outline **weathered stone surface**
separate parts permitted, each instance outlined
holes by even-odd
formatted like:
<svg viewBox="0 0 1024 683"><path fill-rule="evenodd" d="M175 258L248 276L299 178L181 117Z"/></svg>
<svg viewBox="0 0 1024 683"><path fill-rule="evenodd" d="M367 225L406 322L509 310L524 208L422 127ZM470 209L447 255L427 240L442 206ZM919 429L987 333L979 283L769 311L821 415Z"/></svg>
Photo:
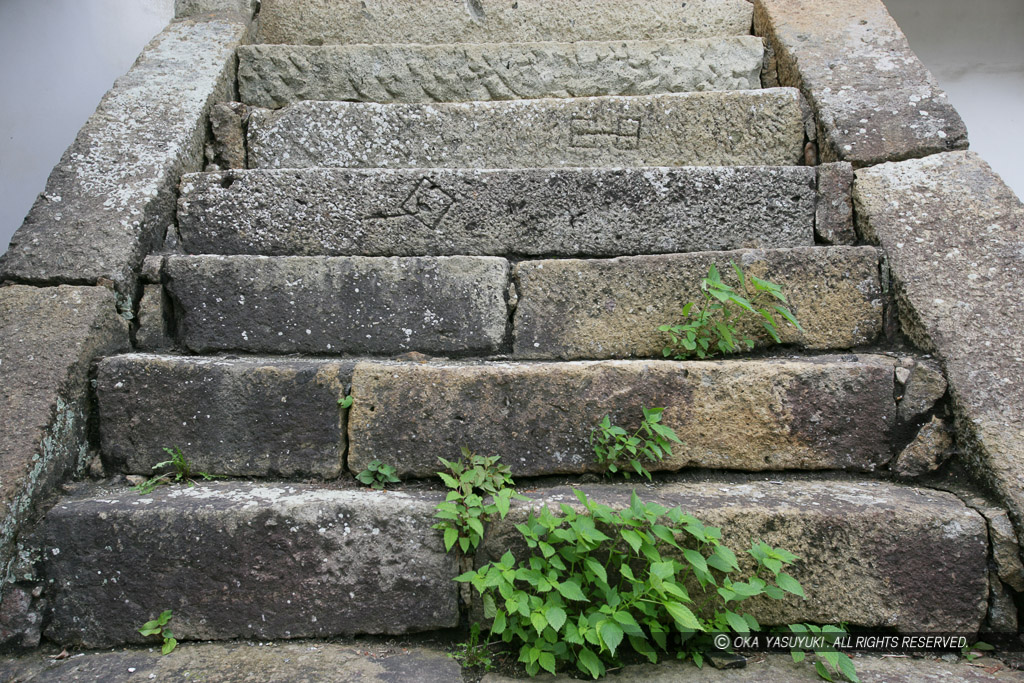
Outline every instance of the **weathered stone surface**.
<svg viewBox="0 0 1024 683"><path fill-rule="evenodd" d="M118 471L149 475L155 464L168 459L163 447L179 447L195 470L217 475L244 476L306 476L335 477L341 472L346 444L346 412L338 407L351 376L353 362L302 359L190 357L135 354L104 359L98 367L97 384L103 456Z"/></svg>
<svg viewBox="0 0 1024 683"><path fill-rule="evenodd" d="M299 45L252 45L239 48L239 91L242 102L272 108L303 100L333 100L383 102L451 102L628 95L647 95L694 91L759 89L764 43L755 36L730 36L707 39L560 43L511 43L430 45L416 44L303 46Z"/></svg>
<svg viewBox="0 0 1024 683"><path fill-rule="evenodd" d="M904 332L920 347L933 351L945 368L961 446L966 447L968 459L1007 503L1018 529L1024 517L1024 402L1017 399L1024 394L1024 295L1024 262L1020 250L1024 239L1024 205L980 157L970 152L957 152L857 171L854 193L859 231L864 237L882 245L887 252Z"/></svg>
<svg viewBox="0 0 1024 683"><path fill-rule="evenodd" d="M114 294L102 287L70 287L38 288L18 285L0 288L0 421L0 576L6 583L13 557L13 545L21 525L37 512L35 508L53 494L53 490L63 477L87 461L88 379L90 361L99 356L128 349L128 324L116 314Z"/></svg>
<svg viewBox="0 0 1024 683"><path fill-rule="evenodd" d="M266 170L188 175L183 182L178 218L184 249L197 254L333 255L540 255L594 256L732 249L746 247L789 247L813 245L814 170L801 167L496 170L358 170L336 169Z"/></svg>
<svg viewBox="0 0 1024 683"><path fill-rule="evenodd" d="M401 168L506 168L736 165L795 165L801 157L804 137L797 90L781 89L675 94L635 97L611 97L430 104L387 104L331 102L299 102L279 110L253 109L248 126L248 159L251 168L366 167Z"/></svg>
<svg viewBox="0 0 1024 683"><path fill-rule="evenodd" d="M548 260L520 262L514 272L519 299L515 315L515 355L521 358L561 358L660 357L668 339L657 327L680 321L682 306L701 297L700 282L713 262L718 265L727 282L733 277L728 262L735 261L748 274L770 280L783 288L791 309L805 330L802 334L788 326L778 328L784 341L811 349L844 349L872 342L880 332L882 307L877 251L869 247L806 248L627 257L605 260Z"/></svg>
<svg viewBox="0 0 1024 683"><path fill-rule="evenodd" d="M901 420L908 422L915 421L933 409L936 403L945 395L947 388L947 382L938 364L933 361L917 360L909 369L908 377L904 382L905 387L903 395L899 402L898 413Z"/></svg>
<svg viewBox="0 0 1024 683"><path fill-rule="evenodd" d="M6 648L34 648L40 644L43 621L43 611L33 598L32 591L22 585L6 585L0 605L0 646Z"/></svg>
<svg viewBox="0 0 1024 683"><path fill-rule="evenodd" d="M758 655L749 660L747 666L740 670L716 670L706 666L700 669L689 663L682 663L668 659L653 665L649 664L625 666L614 675L617 683L780 683L815 683L820 680L810 660L797 664L787 655ZM863 655L854 658L858 678L864 683L997 683L1003 681L1017 683L1024 681L1024 673L1004 667L998 660L979 660L969 664L966 660L944 661L937 658L891 657ZM567 675L552 676L545 674L532 679L540 683L569 683L575 679ZM518 680L494 673L483 676L481 683L513 683Z"/></svg>
<svg viewBox="0 0 1024 683"><path fill-rule="evenodd" d="M922 156L968 146L966 127L930 73L912 52L905 37L880 0L846 0L837 3L826 0L755 0L754 24L756 34L768 37L775 51L780 84L800 88L813 105L818 119L818 144L823 161L850 161L855 167Z"/></svg>
<svg viewBox="0 0 1024 683"><path fill-rule="evenodd" d="M990 603L986 625L989 630L999 633L1018 633L1018 623L1017 608L1012 594L996 574L991 574L990 579Z"/></svg>
<svg viewBox="0 0 1024 683"><path fill-rule="evenodd" d="M163 488L143 497L131 490L89 490L61 501L50 511L38 535L45 557L44 572L53 589L54 613L46 634L56 642L93 647L146 642L134 629L166 608L174 610L174 635L187 640L206 639L323 637L360 633L405 633L454 626L458 620L455 556L446 554L440 534L430 528L440 495L328 489L296 484L259 485L221 482Z"/></svg>
<svg viewBox="0 0 1024 683"><path fill-rule="evenodd" d="M853 222L852 200L853 168L849 162L833 162L817 166L818 178L815 230L818 240L827 245L854 245L857 240Z"/></svg>
<svg viewBox="0 0 1024 683"><path fill-rule="evenodd" d="M540 0L518 0L512 3L490 0L439 3L434 0L376 0L369 2L354 0L262 0L258 42L322 44L353 43L467 43L477 42L618 40L737 34L750 33L752 7L744 0L692 0L686 3L662 0L627 6L616 0L562 0L556 5Z"/></svg>
<svg viewBox="0 0 1024 683"><path fill-rule="evenodd" d="M245 22L216 18L208 21L183 20L172 23L148 45L129 72L117 80L52 172L46 186L0 261L0 279L42 284L94 284L101 278L112 279L129 311L137 271L143 259L163 238L165 229L174 219L176 188L182 173L201 169L207 112L214 101L224 100L233 87L234 51L245 31Z"/></svg>
<svg viewBox="0 0 1024 683"><path fill-rule="evenodd" d="M206 171L225 169L246 169L245 129L249 113L248 105L237 102L215 104L211 109L209 117L210 121L211 139L205 147Z"/></svg>
<svg viewBox="0 0 1024 683"><path fill-rule="evenodd" d="M135 348L145 351L164 351L172 348L173 342L167 333L165 319L165 314L163 296L163 288L157 284L144 284L143 289L143 295L138 304L137 321L138 326L135 332Z"/></svg>
<svg viewBox="0 0 1024 683"><path fill-rule="evenodd" d="M637 492L643 500L681 509L721 529L724 543L741 555L754 538L788 550L801 557L790 573L802 584L807 600L793 596L781 601L759 600L746 602L742 605L764 625L804 622L825 624L846 621L865 627L885 627L910 632L975 632L984 620L988 607L987 532L984 519L949 493L879 482L791 479L773 482L733 475L702 482L656 485ZM517 504L505 520L492 522L476 561L496 559L510 548L517 557L527 557L527 549L514 525L525 519L527 504ZM633 484L580 486L592 499L617 507L628 507ZM534 501L578 504L569 487L523 492ZM752 570L750 557L743 557L740 568Z"/></svg>
<svg viewBox="0 0 1024 683"><path fill-rule="evenodd" d="M931 420L921 428L914 440L901 452L893 465L893 471L902 476L909 477L917 477L937 470L951 456L954 443L952 435L952 425L934 415Z"/></svg>
<svg viewBox="0 0 1024 683"><path fill-rule="evenodd" d="M385 258L170 256L165 259L166 288L180 310L179 326L180 342L193 351L235 350L282 353L371 353L386 354L416 351L427 353L494 353L504 342L508 314L506 300L510 269L507 260L487 257Z"/></svg>
<svg viewBox="0 0 1024 683"><path fill-rule="evenodd" d="M238 13L244 18L251 18L260 0L175 0L175 16L179 18L220 12Z"/></svg>
<svg viewBox="0 0 1024 683"><path fill-rule="evenodd" d="M988 525L993 557L999 578L1017 592L1024 592L1024 564L1022 564L1019 542L1008 515L1005 511L986 509L979 510L986 518Z"/></svg>
<svg viewBox="0 0 1024 683"><path fill-rule="evenodd" d="M0 661L0 679L52 683L105 681L111 683L146 681L198 680L207 683L238 683L242 681L273 681L284 683L403 683L410 681L426 683L462 683L460 665L443 652L414 647L384 646L362 642L358 647L326 642L286 642L178 644L173 656L164 657L154 650L127 650L81 654L55 661L49 654L34 654Z"/></svg>
<svg viewBox="0 0 1024 683"><path fill-rule="evenodd" d="M358 473L376 458L396 466L401 476L432 477L438 469L437 457L455 458L463 445L484 455L499 455L517 477L600 470L589 442L590 432L606 414L618 425L635 430L642 418L641 407L664 407L663 423L675 430L685 445L673 445L673 455L661 463L644 463L651 471L695 467L752 470L838 469L871 470L892 457L887 433L895 421L892 359L865 355L856 361L825 357L804 360L711 362L627 361L469 365L463 364L359 363L353 376L349 468Z"/></svg>

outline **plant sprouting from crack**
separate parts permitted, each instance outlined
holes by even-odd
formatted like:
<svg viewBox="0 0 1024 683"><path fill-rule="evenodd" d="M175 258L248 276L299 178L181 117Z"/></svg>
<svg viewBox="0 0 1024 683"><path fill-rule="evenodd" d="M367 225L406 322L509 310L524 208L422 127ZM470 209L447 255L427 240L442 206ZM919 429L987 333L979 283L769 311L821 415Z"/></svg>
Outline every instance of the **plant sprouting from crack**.
<svg viewBox="0 0 1024 683"><path fill-rule="evenodd" d="M651 408L641 407L643 418L638 428L632 433L611 423L610 415L606 415L590 434L590 444L594 449L598 463L605 467L607 474L621 472L627 480L634 472L651 480L651 474L644 466L644 462L657 463L671 455L671 442L682 444L673 429L660 423L665 408Z"/></svg>
<svg viewBox="0 0 1024 683"><path fill-rule="evenodd" d="M375 459L368 464L367 468L360 472L356 477L359 482L376 490L383 490L387 484L400 482L400 480L396 475L397 471L393 466L383 463L379 460Z"/></svg>
<svg viewBox="0 0 1024 683"><path fill-rule="evenodd" d="M739 284L736 288L724 282L717 267L713 263L709 268L708 276L701 281L702 302L687 302L682 311L685 323L661 326L657 329L669 335L669 345L663 349L663 356L678 359L687 359L695 356L700 359L710 358L719 354L731 354L752 350L756 341L739 327L747 319L755 319L770 339L777 344L782 342L778 329L777 316L799 331L804 330L788 307L788 301L780 286L766 280L746 275L735 262L730 262Z"/></svg>
<svg viewBox="0 0 1024 683"><path fill-rule="evenodd" d="M219 477L203 472L194 472L193 467L179 447L162 449L170 456L170 459L156 464L151 468L155 471L163 469L171 470L155 476L137 485L132 489L142 495L149 494L159 486L180 483L186 483L190 486L194 485L197 477L206 480L211 480Z"/></svg>
<svg viewBox="0 0 1024 683"><path fill-rule="evenodd" d="M156 635L162 637L163 641L161 652L162 655L166 655L172 652L176 647L178 642L171 631L167 626L168 622L173 618L172 610L164 610L158 617L143 624L138 630L141 635L146 636Z"/></svg>

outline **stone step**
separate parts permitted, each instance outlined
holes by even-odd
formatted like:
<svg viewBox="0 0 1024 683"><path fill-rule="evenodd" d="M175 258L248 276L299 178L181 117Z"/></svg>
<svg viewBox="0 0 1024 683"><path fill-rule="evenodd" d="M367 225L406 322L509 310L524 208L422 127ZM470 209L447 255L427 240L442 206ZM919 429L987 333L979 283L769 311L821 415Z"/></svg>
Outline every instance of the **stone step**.
<svg viewBox="0 0 1024 683"><path fill-rule="evenodd" d="M154 465L169 459L163 448L179 448L196 471L215 475L273 477L337 477L344 472L348 412L337 404L346 395L355 361L299 358L210 357L134 354L104 358L97 366L97 394L102 454L107 467L113 471L152 476Z"/></svg>
<svg viewBox="0 0 1024 683"><path fill-rule="evenodd" d="M428 257L164 256L161 269L165 287L176 311L178 342L192 352L304 353L394 355L412 351L443 356L488 356L513 350L517 357L535 359L598 359L620 357L661 357L667 338L657 327L680 320L683 304L700 296L700 284L712 263L719 264L727 281L731 276L730 262L740 263L746 272L780 284L805 331L779 328L784 342L815 350L846 349L873 342L882 328L882 298L877 250L870 247L804 247L789 249L707 252L594 260L560 259L511 262L496 257L474 256Z"/></svg>
<svg viewBox="0 0 1024 683"><path fill-rule="evenodd" d="M633 97L607 97L458 103L396 104L327 102L299 102L278 110L254 109L248 119L248 162L252 168L346 167L351 168L508 168L739 165L795 165L803 158L804 128L799 92L791 87L761 90L673 94Z"/></svg>
<svg viewBox="0 0 1024 683"><path fill-rule="evenodd" d="M307 46L301 45L249 45L238 48L240 101L251 105L274 108L302 100L334 100L380 102L451 102L654 94L697 91L759 89L764 50L761 38L747 35L710 38L643 41L451 44L442 45L400 44Z"/></svg>
<svg viewBox="0 0 1024 683"><path fill-rule="evenodd" d="M179 448L196 471L229 476L338 478L348 449L348 470L356 475L377 458L395 467L402 478L433 478L439 467L437 457L456 458L462 445L486 455L501 455L517 477L600 471L588 436L605 414L624 427L639 425L641 407L664 407L663 423L675 429L685 444L674 446L672 457L647 469L666 472L694 467L753 471L837 469L868 472L885 466L896 448L897 405L894 396L895 357L870 355L712 361L618 361L543 363L403 362L252 357L238 358L132 354L106 358L98 364L97 385L102 453L107 466L119 472L150 476L153 466L169 458L163 448ZM350 411L338 407L350 383L354 406Z"/></svg>
<svg viewBox="0 0 1024 683"><path fill-rule="evenodd" d="M615 40L739 34L751 32L753 7L744 0L691 0L685 3L672 0L656 0L626 6L619 0L560 0L556 3L540 0L520 0L511 3L498 0L374 0L370 2L355 0L263 0L261 8L257 41L267 43L333 44L344 43L420 43Z"/></svg>
<svg viewBox="0 0 1024 683"><path fill-rule="evenodd" d="M866 356L727 361L619 361L547 363L358 363L352 379L353 408L349 411L349 469L356 474L377 458L397 468L400 477L433 477L440 467L437 457L456 458L462 446L484 455L499 455L517 477L602 471L590 442L591 432L606 414L617 425L635 431L642 418L641 407L664 408L663 423L676 431L683 444L673 444L672 456L659 463L644 463L650 471L672 471L695 467L753 471L842 469L868 472L885 465L893 456L892 430L896 422L893 357Z"/></svg>
<svg viewBox="0 0 1024 683"><path fill-rule="evenodd" d="M362 640L351 644L316 641L213 643L183 643L176 648L173 657L164 657L154 650L125 649L105 652L80 653L71 658L55 659L56 651L8 657L0 661L0 677L4 680L55 683L90 680L123 683L145 680L256 681L274 681L278 683L308 683L318 681L337 683L463 683L463 674L458 663L437 646L430 648L411 644ZM616 683L816 683L820 681L810 661L795 664L788 654L762 654L748 658L744 668L720 670L667 659L656 664L625 665L616 674ZM1024 673L1006 668L995 658L947 661L936 655L921 657L898 657L851 653L861 683L917 683L936 681L947 683L1022 683ZM481 679L481 683L518 683L524 679L490 672ZM545 683L570 683L579 679L562 673L556 677L539 677Z"/></svg>
<svg viewBox="0 0 1024 683"><path fill-rule="evenodd" d="M778 328L784 342L815 350L846 349L873 343L882 331L883 294L879 277L879 253L872 247L804 247L791 249L738 251L626 257L600 260L561 259L518 262L513 272L518 298L513 324L515 357L525 359L592 359L638 357L661 357L667 339L658 326L682 322L681 309L689 301L699 301L701 280L707 276L710 264L717 264L727 282L737 284L731 272L730 261L740 265L745 273L769 280L781 286L803 330L803 334L788 326Z"/></svg>
<svg viewBox="0 0 1024 683"><path fill-rule="evenodd" d="M492 257L425 257L419 258L210 256L167 256L162 267L165 286L179 312L178 332L181 343L194 352L233 350L278 353L373 353L396 354L411 351L439 354L493 354L505 346L510 266L506 260Z"/></svg>
<svg viewBox="0 0 1024 683"><path fill-rule="evenodd" d="M598 256L810 246L814 243L816 171L811 167L707 167L616 169L436 170L370 169L239 170L186 175L182 182L178 211L178 226L184 250L193 254L247 254L320 256L519 255Z"/></svg>
<svg viewBox="0 0 1024 683"><path fill-rule="evenodd" d="M183 640L323 637L362 633L398 634L454 626L459 618L456 556L445 554L440 532L431 528L433 509L444 493L339 490L313 485L218 482L162 488L144 497L130 490L89 485L56 503L34 537L52 613L46 633L54 642L91 647L144 642L135 629L162 610L173 609L175 635ZM750 610L765 625L794 622L848 623L910 631L976 632L986 612L988 543L985 519L950 494L880 482L788 479L776 482L723 478L643 487L640 497L685 510L723 529L723 540L741 553L754 538L788 549L802 557L791 573L802 583L809 599L750 605ZM525 518L526 504L518 504L506 520L490 525L477 561L512 551L523 553L512 525ZM617 506L628 505L631 485L582 486L593 499ZM570 503L575 500L569 489L545 489L526 493L535 500Z"/></svg>

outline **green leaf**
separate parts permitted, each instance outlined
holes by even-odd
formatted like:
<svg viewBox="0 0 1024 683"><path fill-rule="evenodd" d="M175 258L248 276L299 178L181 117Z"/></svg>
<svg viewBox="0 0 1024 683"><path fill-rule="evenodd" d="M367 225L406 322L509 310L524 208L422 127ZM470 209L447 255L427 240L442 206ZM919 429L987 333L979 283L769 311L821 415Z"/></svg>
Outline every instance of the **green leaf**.
<svg viewBox="0 0 1024 683"><path fill-rule="evenodd" d="M750 633L750 628L746 621L740 615L726 609L725 614L727 622L732 630L738 633Z"/></svg>
<svg viewBox="0 0 1024 683"><path fill-rule="evenodd" d="M615 655L615 652L622 640L624 635L622 628L616 623L612 621L602 621L598 628L599 634L613 656Z"/></svg>
<svg viewBox="0 0 1024 683"><path fill-rule="evenodd" d="M638 533L630 529L626 529L620 532L622 537L630 546L634 552L639 552L640 548L643 543L643 540Z"/></svg>
<svg viewBox="0 0 1024 683"><path fill-rule="evenodd" d="M538 634L541 634L548 625L546 618L541 612L533 612L530 617L531 623L536 630Z"/></svg>
<svg viewBox="0 0 1024 683"><path fill-rule="evenodd" d="M553 674L555 673L555 658L553 654L549 652L542 652L538 659L539 666Z"/></svg>
<svg viewBox="0 0 1024 683"><path fill-rule="evenodd" d="M549 605L545 611L545 616L549 626L557 632L560 630L565 623L567 618L566 612L560 607L556 605Z"/></svg>
<svg viewBox="0 0 1024 683"><path fill-rule="evenodd" d="M832 682L833 678L823 664L819 661L815 661L814 664L816 672L821 679Z"/></svg>
<svg viewBox="0 0 1024 683"><path fill-rule="evenodd" d="M590 571L604 583L608 582L607 573L602 564L592 557L587 557L585 560L585 564Z"/></svg>
<svg viewBox="0 0 1024 683"><path fill-rule="evenodd" d="M589 601L581 589L579 585L573 578L555 585L556 590L564 597L569 600L580 601Z"/></svg>
<svg viewBox="0 0 1024 683"><path fill-rule="evenodd" d="M861 683L857 676L855 666L851 658L844 653L839 653L838 668L839 672L844 676L852 683Z"/></svg>
<svg viewBox="0 0 1024 683"><path fill-rule="evenodd" d="M172 652L176 648L178 641L173 637L165 638L161 651L162 655L166 655Z"/></svg>
<svg viewBox="0 0 1024 683"><path fill-rule="evenodd" d="M605 668L599 657L589 649L584 647L579 651L578 662L579 668L586 673L589 673L595 680L605 674Z"/></svg>
<svg viewBox="0 0 1024 683"><path fill-rule="evenodd" d="M806 655L803 651L794 650L790 652L792 658L795 663L801 663L805 659Z"/></svg>
<svg viewBox="0 0 1024 683"><path fill-rule="evenodd" d="M799 582L791 576L784 572L780 572L776 578L776 582L779 587L788 592L806 599L806 596Z"/></svg>
<svg viewBox="0 0 1024 683"><path fill-rule="evenodd" d="M444 541L446 548L446 552L450 551L458 539L458 530L452 527L447 527L444 532Z"/></svg>
<svg viewBox="0 0 1024 683"><path fill-rule="evenodd" d="M347 409L351 407L354 402L354 398L350 395L338 400L339 407L343 409Z"/></svg>
<svg viewBox="0 0 1024 683"><path fill-rule="evenodd" d="M671 601L666 601L662 604L679 627L686 630L696 630L701 631L705 630L701 625L691 610L685 606L677 602Z"/></svg>
<svg viewBox="0 0 1024 683"><path fill-rule="evenodd" d="M803 329L795 317L788 308L774 304L773 309L779 313L783 318L797 329L803 332Z"/></svg>
<svg viewBox="0 0 1024 683"><path fill-rule="evenodd" d="M701 571L706 572L708 571L708 566L703 555L695 550L689 549L684 549L683 554L686 560L694 567Z"/></svg>

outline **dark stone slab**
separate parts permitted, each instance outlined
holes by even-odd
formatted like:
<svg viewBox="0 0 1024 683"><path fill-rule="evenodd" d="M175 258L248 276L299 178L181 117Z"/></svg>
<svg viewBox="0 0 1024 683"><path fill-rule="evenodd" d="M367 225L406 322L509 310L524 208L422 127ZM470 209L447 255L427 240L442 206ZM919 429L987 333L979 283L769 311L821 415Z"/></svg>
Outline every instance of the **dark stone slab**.
<svg viewBox="0 0 1024 683"><path fill-rule="evenodd" d="M887 253L903 331L919 346L934 353L944 366L957 424L959 444L967 449L967 462L982 474L1008 505L1018 529L1024 528L1024 358L1024 288L1024 205L982 159L971 152L955 152L858 171L854 191L859 231L865 239L880 244Z"/></svg>
<svg viewBox="0 0 1024 683"><path fill-rule="evenodd" d="M118 471L150 475L155 464L169 459L163 447L180 448L195 469L209 474L234 476L335 477L341 472L346 444L346 411L339 408L338 401L345 396L354 362L296 359L159 356L138 354L108 358L100 363L97 378L103 456Z"/></svg>
<svg viewBox="0 0 1024 683"><path fill-rule="evenodd" d="M693 167L634 169L457 170L321 169L236 171L185 176L178 214L182 245L188 253L212 254L417 256L422 255L535 255L593 256L719 250L748 247L776 248L812 245L815 204L814 170L802 167Z"/></svg>
<svg viewBox="0 0 1024 683"><path fill-rule="evenodd" d="M504 343L508 315L506 300L510 265L503 259L491 257L378 258L350 257L168 256L165 262L166 288L179 310L179 341L194 352L229 350L280 353L347 353L398 354L410 351L441 354L494 354Z"/></svg>
<svg viewBox="0 0 1024 683"><path fill-rule="evenodd" d="M844 469L869 471L885 463L893 455L888 433L895 422L896 406L893 397L893 359L862 355L857 361L821 356L800 360L756 360L721 362L625 361L472 365L468 364L359 363L353 377L349 467L355 474L376 458L395 466L402 476L431 477L440 469L437 457L456 458L462 445L484 455L500 455L516 477L600 471L589 438L592 430L606 414L618 425L634 431L642 418L641 407L664 407L663 423L674 429L685 444L673 446L673 455L660 463L644 463L649 470L676 470L688 467L748 470Z"/></svg>
<svg viewBox="0 0 1024 683"><path fill-rule="evenodd" d="M912 52L907 40L880 0L755 0L754 24L756 33L769 39L775 53L780 84L800 88L817 112L819 150L823 161L849 161L856 167L916 157L967 147L967 128L930 73Z"/></svg>
<svg viewBox="0 0 1024 683"><path fill-rule="evenodd" d="M222 482L162 488L146 496L123 490L92 490L60 501L47 516L38 539L55 609L46 634L58 643L94 647L147 642L135 629L167 608L173 610L175 635L185 640L320 637L362 633L397 634L451 627L458 623L457 584L452 580L458 572L455 556L446 554L439 532L430 528L440 495L329 489L296 484L260 485Z"/></svg>
<svg viewBox="0 0 1024 683"><path fill-rule="evenodd" d="M13 546L21 526L38 514L37 506L51 498L57 485L69 473L86 464L89 448L87 425L90 416L88 380L91 361L97 357L128 349L128 323L116 314L114 293L102 287L70 287L38 288L18 285L0 288L0 482L0 577L8 578L13 557Z"/></svg>

